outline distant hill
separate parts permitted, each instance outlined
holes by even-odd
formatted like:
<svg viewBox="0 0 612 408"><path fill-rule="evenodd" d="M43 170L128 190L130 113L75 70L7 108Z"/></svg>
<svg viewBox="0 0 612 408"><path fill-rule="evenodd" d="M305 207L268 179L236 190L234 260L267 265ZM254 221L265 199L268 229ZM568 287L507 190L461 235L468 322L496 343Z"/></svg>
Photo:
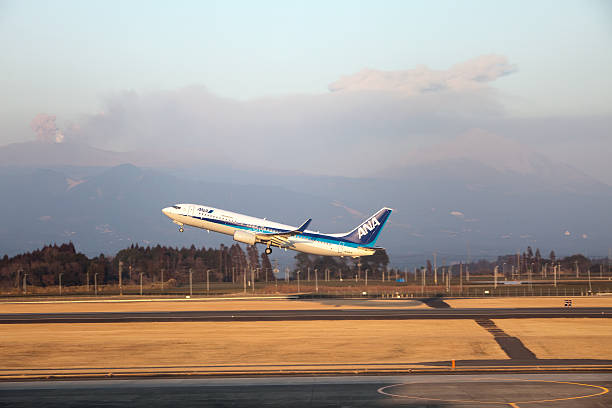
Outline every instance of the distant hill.
<svg viewBox="0 0 612 408"><path fill-rule="evenodd" d="M15 143L0 147L0 164L3 166L112 166L131 161L132 157L128 154L124 153L112 152L94 148L84 144L76 143L53 143L37 141Z"/></svg>
<svg viewBox="0 0 612 408"><path fill-rule="evenodd" d="M161 213L161 208L176 202L204 203L296 225L309 217L313 218L312 228L327 232L340 232L348 230L385 204L395 209L378 243L388 249L392 264L397 266L419 264L435 250L439 253L439 260L456 261L466 258L469 245L472 259L514 252L529 245L540 248L546 254L553 248L559 255L587 251L588 255L605 255L612 239L612 188L566 168L567 175L554 182L541 171L526 174L496 169L482 163L465 159L449 159L443 162L410 164L378 177L369 179L311 176L292 173L256 173L214 166L189 167L178 170L149 169L127 164L109 167L65 165L26 166L4 165L0 169L0 253L14 254L41 247L51 242L74 242L78 250L92 256L101 253L112 253L133 243L146 244L216 246L221 242L231 244L231 237L188 229L182 234ZM292 257L295 253L276 250L274 256ZM562 170L551 168L557 175Z"/></svg>

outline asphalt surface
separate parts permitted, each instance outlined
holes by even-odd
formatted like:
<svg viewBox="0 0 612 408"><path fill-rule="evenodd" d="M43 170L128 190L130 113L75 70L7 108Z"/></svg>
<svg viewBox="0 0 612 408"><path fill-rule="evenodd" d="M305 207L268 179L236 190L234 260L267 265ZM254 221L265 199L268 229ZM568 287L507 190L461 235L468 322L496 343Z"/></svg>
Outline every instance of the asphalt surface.
<svg viewBox="0 0 612 408"><path fill-rule="evenodd" d="M5 407L200 407L303 407L472 407L477 406L500 407L577 407L600 408L612 406L612 396L608 390L612 387L612 374L540 374L532 375L489 374L485 375L458 375L339 377L269 377L247 378L181 379L10 382L0 383L0 406Z"/></svg>
<svg viewBox="0 0 612 408"><path fill-rule="evenodd" d="M395 320L418 319L465 319L546 318L612 318L612 308L608 307L601 308L531 308L509 309L493 308L471 309L420 309L416 310L396 309L377 309L373 310L355 309L322 310L234 311L175 311L153 312L102 312L80 313L22 313L0 314L0 324L55 323L105 323L128 322L182 322L205 321L223 322L238 321L301 321L324 320Z"/></svg>

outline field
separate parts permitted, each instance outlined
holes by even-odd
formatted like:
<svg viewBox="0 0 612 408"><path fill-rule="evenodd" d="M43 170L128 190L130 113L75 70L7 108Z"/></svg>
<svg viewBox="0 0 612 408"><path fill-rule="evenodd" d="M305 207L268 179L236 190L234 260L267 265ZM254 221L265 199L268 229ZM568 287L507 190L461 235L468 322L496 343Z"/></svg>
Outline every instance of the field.
<svg viewBox="0 0 612 408"><path fill-rule="evenodd" d="M226 322L180 322L0 324L0 376L27 375L111 373L218 372L276 370L281 371L310 368L325 369L360 369L376 367L386 369L414 367L442 367L429 364L442 361L445 368L450 360L505 360L509 358L489 331L470 319L444 320L350 320ZM115 299L78 302L53 301L43 302L1 302L0 309L3 313L136 312L156 311L225 310L330 310L386 308L427 309L425 304L414 299L372 300L362 299L274 300L252 299L221 300L189 299L140 299L128 301ZM517 338L540 359L612 359L612 325L609 319L494 319L495 324L508 335ZM451 306L461 308L562 306L565 298L521 298L445 299ZM575 306L610 306L612 299L600 296L572 298Z"/></svg>
<svg viewBox="0 0 612 408"><path fill-rule="evenodd" d="M608 319L564 319L553 318L549 319L499 319L495 320L496 325L510 335L519 337L525 345L541 359L612 359L612 321Z"/></svg>
<svg viewBox="0 0 612 408"><path fill-rule="evenodd" d="M304 301L280 299L276 300L235 300L175 299L142 299L122 300L115 298L96 301L90 300L73 302L57 300L50 300L46 302L0 302L0 312L5 313L64 313L87 312L139 312L162 311L178 311L229 310L233 311L250 310L304 310L343 309L368 309L386 307L415 309L413 308L425 309L429 308L422 301L406 299L389 301L377 300L364 300L322 299L317 301L309 300Z"/></svg>
<svg viewBox="0 0 612 408"><path fill-rule="evenodd" d="M213 366L228 365L239 366L311 364L404 363L458 359L506 358L491 336L470 320L431 321L427 320L411 321L317 321L295 322L228 322L125 323L0 325L0 360L3 371L20 371L36 369L79 368L134 368L152 367L159 369L175 366Z"/></svg>
<svg viewBox="0 0 612 408"><path fill-rule="evenodd" d="M565 307L565 300L572 300L572 307L612 307L612 296L580 296L556 297L492 297L473 299L466 298L444 299L445 302L454 308L527 308L531 307L536 308L540 307L544 308L551 307Z"/></svg>

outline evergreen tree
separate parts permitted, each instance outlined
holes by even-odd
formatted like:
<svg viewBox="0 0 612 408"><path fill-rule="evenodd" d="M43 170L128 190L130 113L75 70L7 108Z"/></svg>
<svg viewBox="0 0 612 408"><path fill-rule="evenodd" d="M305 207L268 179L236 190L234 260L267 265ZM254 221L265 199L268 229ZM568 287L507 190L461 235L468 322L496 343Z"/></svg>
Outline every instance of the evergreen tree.
<svg viewBox="0 0 612 408"><path fill-rule="evenodd" d="M247 248L247 254L249 263L249 267L255 270L256 278L258 278L259 274L258 269L260 269L261 265L260 266L259 253L255 245L248 245Z"/></svg>
<svg viewBox="0 0 612 408"><path fill-rule="evenodd" d="M268 256L265 252L265 251L261 253L261 265L264 276L268 280L274 280L274 274L273 276L272 266Z"/></svg>

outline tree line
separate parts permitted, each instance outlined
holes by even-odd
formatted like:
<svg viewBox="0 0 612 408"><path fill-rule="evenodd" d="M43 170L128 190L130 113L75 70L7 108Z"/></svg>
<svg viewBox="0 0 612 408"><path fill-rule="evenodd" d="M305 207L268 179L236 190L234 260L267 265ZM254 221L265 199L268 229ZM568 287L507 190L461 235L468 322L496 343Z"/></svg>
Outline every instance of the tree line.
<svg viewBox="0 0 612 408"><path fill-rule="evenodd" d="M257 272L253 275L256 280L272 279L272 267L268 256L264 253L259 254L255 246L248 246L245 252L239 244L229 246L222 245L218 248L197 248L193 245L188 248L177 248L162 246L142 246L134 244L111 257L103 254L90 258L76 250L72 242L59 245L55 244L46 246L41 249L10 257L6 255L0 260L0 288L18 287L25 276L29 285L45 287L59 284L60 273L63 285L84 285L93 281L94 276L98 284L118 284L120 268L123 284L138 283L142 275L143 282L160 282L163 276L164 281L175 281L178 285L188 282L190 269L193 274L208 271L211 281L230 282L236 279L244 273L252 269Z"/></svg>
<svg viewBox="0 0 612 408"><path fill-rule="evenodd" d="M95 279L98 284L118 284L120 268L123 284L136 284L142 280L147 283L169 281L180 285L188 283L190 270L192 274L207 273L212 282L240 282L244 279L259 281L274 281L276 271L265 252L259 253L256 247L234 244L228 247L222 244L219 248L192 247L142 246L135 244L118 252L115 256L100 255L90 258L76 250L72 242L59 245L55 244L46 246L41 249L10 257L6 255L0 259L0 289L19 287L25 277L28 284L42 287L59 285L60 275L63 285L86 285ZM603 267L608 274L608 259L594 261L580 254L558 258L552 250L547 257L543 257L539 249L528 247L524 252L500 256L494 261L480 260L468 263L455 262L451 265L432 265L431 260L427 260L425 265L412 271L389 268L389 257L384 250L377 251L374 255L355 259L335 257L317 256L301 253L296 253L294 266L288 275L296 280L298 271L303 279L316 271L319 278L337 279L358 276L361 280L367 273L370 279L395 280L405 278L408 274L421 276L423 268L429 277L436 267L457 276L468 271L472 274L489 274L496 266L501 267L500 272L509 275L510 271L515 275L540 274L544 268L550 268L558 264L566 274L574 273L577 268L581 274L589 270L595 274Z"/></svg>

